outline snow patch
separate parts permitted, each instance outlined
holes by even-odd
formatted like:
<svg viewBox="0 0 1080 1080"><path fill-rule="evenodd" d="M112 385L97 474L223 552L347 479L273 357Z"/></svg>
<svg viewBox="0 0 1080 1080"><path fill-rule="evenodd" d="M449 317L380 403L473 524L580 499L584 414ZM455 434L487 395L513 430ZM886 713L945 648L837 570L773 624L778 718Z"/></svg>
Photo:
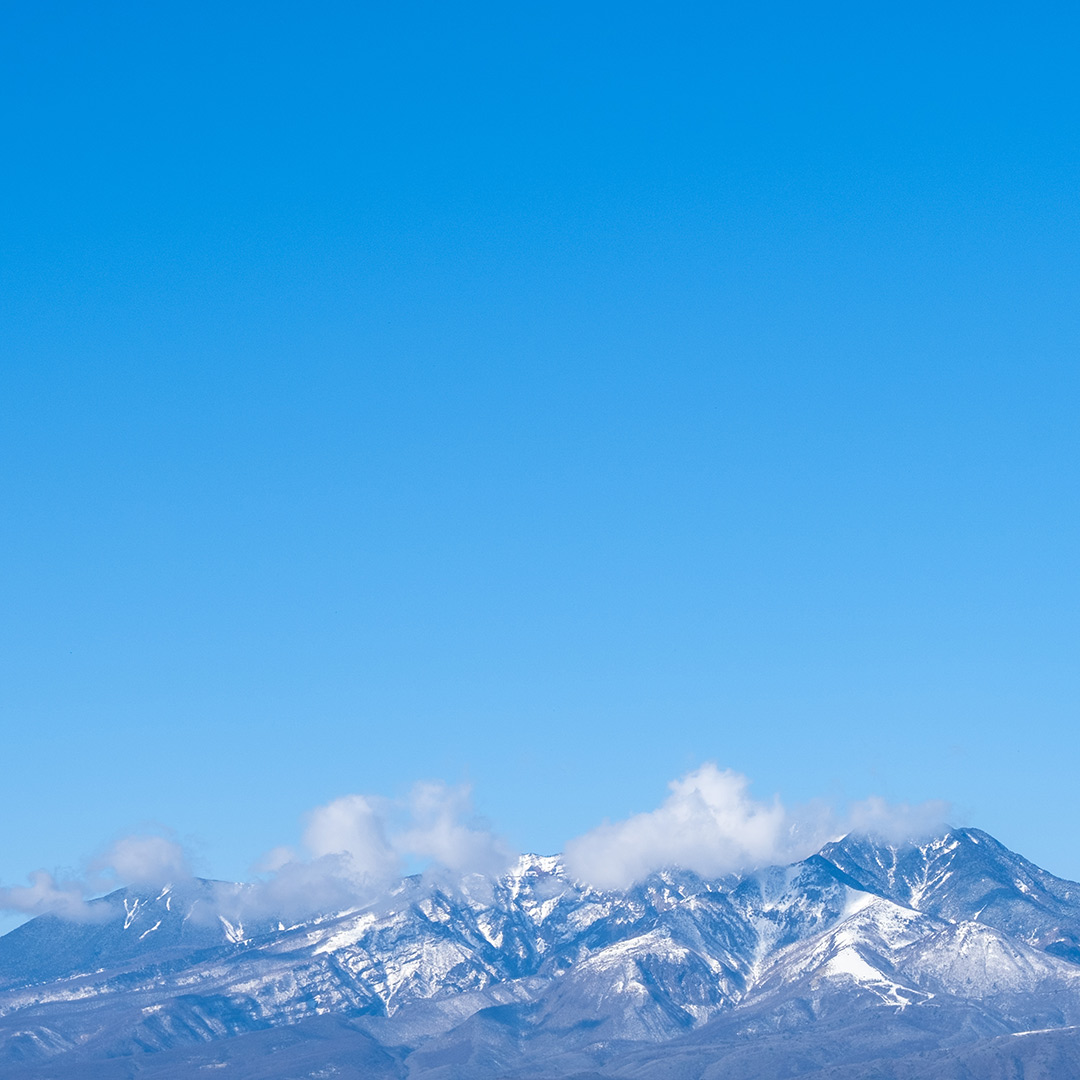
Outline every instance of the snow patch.
<svg viewBox="0 0 1080 1080"><path fill-rule="evenodd" d="M141 903L140 899L137 898L130 902L127 898L123 898L123 904L126 914L124 925L124 930L128 929L135 918Z"/></svg>
<svg viewBox="0 0 1080 1080"><path fill-rule="evenodd" d="M223 916L219 915L219 920L225 932L226 937L232 944L241 944L245 942L245 938L243 924L239 921L234 925Z"/></svg>
<svg viewBox="0 0 1080 1080"><path fill-rule="evenodd" d="M145 931L140 935L138 940L143 940L150 934L158 929L161 925L162 920L158 920L154 925Z"/></svg>

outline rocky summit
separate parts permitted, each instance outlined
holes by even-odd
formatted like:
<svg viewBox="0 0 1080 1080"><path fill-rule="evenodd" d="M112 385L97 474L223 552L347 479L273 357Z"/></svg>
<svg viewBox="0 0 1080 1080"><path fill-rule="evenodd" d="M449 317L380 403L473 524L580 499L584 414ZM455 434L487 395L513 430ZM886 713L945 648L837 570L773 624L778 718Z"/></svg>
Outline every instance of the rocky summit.
<svg viewBox="0 0 1080 1080"><path fill-rule="evenodd" d="M798 863L709 880L673 867L625 891L598 891L568 877L558 857L526 856L501 878L406 878L395 890L362 907L292 922L266 912L245 917L244 887L196 880L147 891L125 889L91 902L84 919L42 915L0 938L0 1079L98 1080L369 1078L373 1080L600 1080L761 1080L784 1077L856 1080L1055 1078L1080 1076L1080 885L1054 877L976 829L954 829L927 841L898 844L851 834Z"/></svg>

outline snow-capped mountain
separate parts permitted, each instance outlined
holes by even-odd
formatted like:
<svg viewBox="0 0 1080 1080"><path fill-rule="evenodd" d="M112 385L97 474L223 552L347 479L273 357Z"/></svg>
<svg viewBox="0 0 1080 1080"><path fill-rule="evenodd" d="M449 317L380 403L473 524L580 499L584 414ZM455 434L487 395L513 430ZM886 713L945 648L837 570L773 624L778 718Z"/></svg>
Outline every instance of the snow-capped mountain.
<svg viewBox="0 0 1080 1080"><path fill-rule="evenodd" d="M527 856L497 881L472 876L452 883L410 878L377 903L288 925L274 917L244 918L243 887L197 880L147 892L125 889L93 902L82 922L42 915L0 938L0 1077L195 1077L384 1077L441 1080L507 1077L823 1077L1080 1076L1080 885L1053 877L977 830L956 829L924 843L891 844L850 835L802 862L713 881L672 869L623 892L597 891L568 878L558 858Z"/></svg>

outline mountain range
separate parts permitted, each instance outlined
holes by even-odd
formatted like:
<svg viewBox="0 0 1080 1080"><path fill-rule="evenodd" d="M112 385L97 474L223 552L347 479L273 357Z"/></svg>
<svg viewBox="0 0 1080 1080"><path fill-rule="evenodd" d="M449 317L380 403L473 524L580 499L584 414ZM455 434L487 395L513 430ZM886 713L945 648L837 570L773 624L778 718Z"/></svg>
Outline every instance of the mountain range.
<svg viewBox="0 0 1080 1080"><path fill-rule="evenodd" d="M90 902L84 919L42 914L0 938L0 1080L171 1080L218 1077L228 1080L746 1080L797 1077L818 1080L1036 1080L1080 1076L1080 885L1056 878L977 829L952 829L926 840L895 843L849 834L800 862L711 879L672 867L622 891L599 891L569 877L559 857L524 856L502 877L409 877L375 903L289 922L266 912L244 918L244 887L196 879L149 890L128 887Z"/></svg>

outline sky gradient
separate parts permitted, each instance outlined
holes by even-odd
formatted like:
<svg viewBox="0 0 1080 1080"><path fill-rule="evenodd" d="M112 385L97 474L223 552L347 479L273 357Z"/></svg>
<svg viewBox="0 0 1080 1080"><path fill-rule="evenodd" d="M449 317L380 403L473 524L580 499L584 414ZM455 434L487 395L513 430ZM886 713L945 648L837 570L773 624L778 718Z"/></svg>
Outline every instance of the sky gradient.
<svg viewBox="0 0 1080 1080"><path fill-rule="evenodd" d="M306 812L352 792L401 797L417 779L472 785L475 805L516 848L552 852L599 823L657 807L670 781L709 760L749 776L760 800L950 800L956 814L1060 875L1077 878L1080 434L1077 16L1064 5L935 7L655 5L381 5L50 3L3 6L0 208L0 815L0 884L40 867L73 867L130 831L166 825L192 849L200 873L238 879L270 847L298 841Z"/></svg>

